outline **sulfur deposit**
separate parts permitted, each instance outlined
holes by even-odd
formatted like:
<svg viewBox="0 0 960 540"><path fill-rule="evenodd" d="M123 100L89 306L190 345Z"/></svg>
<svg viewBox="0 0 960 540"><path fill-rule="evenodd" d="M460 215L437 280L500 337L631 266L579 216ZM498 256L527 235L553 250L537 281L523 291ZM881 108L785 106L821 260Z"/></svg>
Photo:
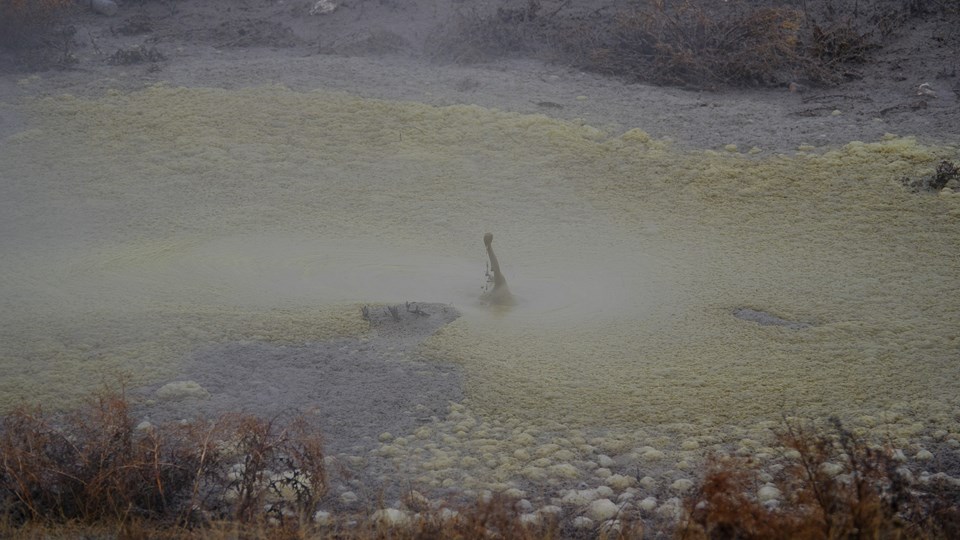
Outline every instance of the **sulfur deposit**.
<svg viewBox="0 0 960 540"><path fill-rule="evenodd" d="M674 471L660 482L669 498L689 488L685 472L704 450L722 442L756 455L766 453L761 433L785 414L815 418L833 414L908 442L932 424L958 434L960 321L960 195L911 195L898 179L926 175L942 159L958 159L957 147L927 148L904 136L778 155L679 151L639 130L609 134L587 125L466 106L436 107L274 87L236 90L157 87L87 99L61 95L24 103L31 126L0 143L0 371L0 404L6 409L26 397L63 405L99 385L105 374L126 369L143 382L162 382L191 350L206 344L246 340L293 344L367 332L356 304L413 300L452 304L464 314L425 343L425 355L463 368L467 401L420 435L396 433L382 437L382 457L404 462L425 486L518 489L534 483L587 481L612 491L582 499L594 521L611 517L615 497L634 489L642 509L658 504L623 475L628 462ZM485 258L477 243L478 231L494 230L511 291L523 300L506 312L480 306ZM809 324L799 328L758 325L732 316L741 307Z"/></svg>

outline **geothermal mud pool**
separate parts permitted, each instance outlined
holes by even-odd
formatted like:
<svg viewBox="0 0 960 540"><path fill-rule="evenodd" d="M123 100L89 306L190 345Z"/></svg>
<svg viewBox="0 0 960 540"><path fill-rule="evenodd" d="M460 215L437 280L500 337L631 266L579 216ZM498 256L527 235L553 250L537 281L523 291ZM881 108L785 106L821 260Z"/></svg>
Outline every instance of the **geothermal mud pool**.
<svg viewBox="0 0 960 540"><path fill-rule="evenodd" d="M64 95L4 106L27 120L0 145L0 319L0 406L8 409L24 399L62 408L124 372L150 393L168 383L203 377L206 386L180 385L181 412L234 407L309 395L326 419L360 413L364 399L327 403L302 380L311 361L361 373L404 361L402 383L386 387L354 377L350 391L408 396L410 408L382 421L383 433L342 430L333 434L337 458L358 468L377 461L377 482L426 490L506 490L563 504L585 503L560 487L605 484L611 498L677 495L687 488L704 453L717 447L771 457L770 430L785 416L817 420L833 414L865 434L888 439L908 453L960 444L960 240L960 194L918 195L903 191L898 178L928 174L941 158L958 159L957 147L925 147L906 137L775 155L731 146L724 152L677 150L639 130L610 134L582 124L467 106L439 107L273 87L234 90L158 87L85 99ZM462 314L454 321L396 339L395 350L361 316L361 304L400 304L408 300ZM484 283L484 231L497 233L497 253L518 305L490 310L477 301ZM278 368L266 398L229 390L231 360L252 366L260 353ZM765 325L733 316L738 308L806 325ZM290 368L299 390L285 393L281 368ZM360 489L346 483L335 488L335 496Z"/></svg>

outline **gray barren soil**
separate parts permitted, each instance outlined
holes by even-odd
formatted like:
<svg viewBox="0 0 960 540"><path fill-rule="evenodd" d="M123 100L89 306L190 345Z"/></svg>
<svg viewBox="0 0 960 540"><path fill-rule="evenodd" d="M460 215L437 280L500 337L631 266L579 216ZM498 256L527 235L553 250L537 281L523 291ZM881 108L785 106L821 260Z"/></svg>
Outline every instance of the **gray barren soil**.
<svg viewBox="0 0 960 540"><path fill-rule="evenodd" d="M25 75L22 59L0 55L0 101L44 93L101 94L106 88L136 89L158 84L235 88L279 83L297 90L325 89L345 91L363 97L415 101L436 105L466 104L581 121L614 135L638 127L655 137L670 139L685 148L719 148L735 143L743 152L755 146L765 152L789 152L801 145L826 146L857 140L872 142L887 133L915 136L928 143L955 139L960 131L956 56L960 43L953 20L935 17L910 19L900 33L884 38L884 47L869 53L869 63L850 65L848 82L835 87L804 87L804 92L790 92L788 88L689 90L630 83L505 51L469 65L435 61L444 51L438 37L455 31L458 22L487 14L512 3L425 0L397 2L362 0L331 2L337 8L326 14L310 14L316 1L169 1L125 2L113 18L82 10L70 16L75 33L68 53L74 61L66 70L47 71L29 85L17 84ZM599 10L595 2L543 2L543 11L562 13ZM0 118L0 133L10 133L18 124L16 118ZM612 0L598 7L611 10L630 6ZM918 94L918 86L927 83L934 94Z"/></svg>
<svg viewBox="0 0 960 540"><path fill-rule="evenodd" d="M237 89L275 85L299 91L324 90L362 97L443 106L460 104L584 123L613 139L635 127L682 150L723 150L764 157L814 148L820 154L853 141L876 142L888 134L916 137L922 144L955 145L960 136L960 84L957 75L960 41L955 20L914 18L882 47L869 53L869 62L854 66L851 80L835 86L803 85L804 91L790 91L787 86L693 90L629 82L518 54L505 54L468 64L438 61L437 36L450 32L456 23L511 3L440 0L332 0L333 12L319 14L316 0L126 0L110 18L79 7L68 16L73 31L62 54L68 61L62 68L38 70L12 52L0 52L0 141L32 127L16 105L46 96L71 95L94 98L157 86ZM466 395L463 368L422 357L421 343L460 315L453 306L441 304L400 305L395 317L383 306L368 311L369 332L359 337L295 343L249 340L208 343L177 358L165 358L177 373L153 385L134 389L138 418L157 423L240 411L269 418L304 414L319 421L330 455L345 461L366 459L362 474L376 475L397 464L369 452L396 437L409 438L420 427L450 418L434 437L460 432L461 411L454 408ZM704 356L711 359L718 344L733 340L726 324L736 316L758 342L760 331L781 336L785 356L799 344L815 341L821 321L753 302L761 284L733 302L710 303L707 310L723 311L721 322L704 335ZM639 455L649 462L645 473L656 477L669 468L657 447L691 453L703 446L750 441L749 432L734 425L729 434L698 434L693 438L638 436L638 443L601 439L593 450L622 456L617 463L604 453L596 457L631 476ZM473 467L487 466L478 459L495 453L517 462L497 465L532 488L548 476L545 467L519 468L533 459L521 446L537 444L554 453L551 427L531 434L512 432L519 422L498 424L473 447L456 447ZM503 365L513 363L514 343L538 340L540 336L500 342L480 334L464 348L484 361L480 376L490 371L493 388L512 382L494 375L516 373L486 362L489 354L504 356ZM710 251L710 238L726 226L734 238L747 219L740 215L712 223L706 212L681 249ZM571 392L592 397L590 373L577 364L567 386L531 396L562 410ZM677 365L667 365L653 374L680 385L675 395L698 395L702 374L685 378ZM737 356L725 367L758 384L743 391L745 401L764 392L763 377L777 375L740 367L753 365ZM437 470L452 471L460 453L432 457L430 480L439 486L467 484L463 478L440 476ZM599 3L588 0L542 2L546 12L570 9L590 13ZM684 459L661 481L660 496L689 475L693 466ZM699 195L718 208L723 198L753 196L733 189L711 196L712 184ZM550 472L565 479L554 487L580 486L559 457ZM435 224L438 236L453 225L464 206L451 206L450 214ZM544 355L567 353L568 344L543 340ZM757 252L786 240L772 233L757 240ZM588 357L599 364L618 360L600 347ZM653 401L671 398L664 388L639 388L636 392L649 392ZM519 439L494 452L484 446L497 437ZM673 332L687 333L686 319L659 319L658 324L674 324ZM418 235L399 230L383 241L422 240ZM523 374L532 381L550 380L550 372L533 370ZM334 495L357 488L346 479L337 479ZM477 269L484 261L479 228L475 233ZM214 268L234 270L244 259L236 258ZM859 230L884 230L879 223L864 221ZM521 203L511 199L502 206L513 215ZM138 278L152 267L152 262L130 271ZM830 321L846 332L858 322ZM349 163L336 173L346 178L357 164ZM897 287L876 285L879 299ZM648 227L632 229L660 235L653 220ZM487 173L482 156L477 158L478 177ZM586 223L605 231L606 222L597 218ZM842 218L846 199L838 198L836 215ZM701 351L681 351L670 358L701 355ZM571 188L558 182L548 186L555 193ZM382 216L359 213L363 222L375 221ZM650 331L651 351L655 339L670 332ZM934 232L946 231L945 218L935 223ZM747 258L735 274L753 270ZM630 2L610 1L606 7L628 7ZM712 295L712 287L683 294ZM811 207L826 204L824 198L810 198ZM860 276L865 272L853 265L847 275ZM615 352L627 358L640 357L628 350ZM597 194L591 204L611 202ZM165 250L156 247L159 268ZM849 294L858 299L867 294L857 289ZM779 275L763 286L780 285ZM770 191L765 185L757 189L758 197ZM619 199L607 211L616 216ZM509 184L514 177L506 174L499 182ZM176 213L158 220L176 222ZM437 246L423 241L425 253ZM474 338L460 328L460 339ZM358 187L357 199L369 195ZM678 237L664 234L664 244ZM250 197L259 204L263 192ZM477 193L488 186L477 181ZM657 408L673 410L657 401Z"/></svg>
<svg viewBox="0 0 960 540"><path fill-rule="evenodd" d="M417 346L442 326L457 318L460 314L450 306L431 304L411 304L410 311L400 306L394 319L386 307L369 308L370 333L362 338L337 339L324 342L287 345L250 341L207 346L188 355L179 375L170 383L137 389L132 395L145 404L136 412L146 420L155 423L216 417L227 412L248 413L263 417L284 419L301 414L319 422L328 453L348 452L361 456L376 445L378 436L384 433L406 433L445 414L448 404L462 400L461 375L456 367L426 361L417 355Z"/></svg>

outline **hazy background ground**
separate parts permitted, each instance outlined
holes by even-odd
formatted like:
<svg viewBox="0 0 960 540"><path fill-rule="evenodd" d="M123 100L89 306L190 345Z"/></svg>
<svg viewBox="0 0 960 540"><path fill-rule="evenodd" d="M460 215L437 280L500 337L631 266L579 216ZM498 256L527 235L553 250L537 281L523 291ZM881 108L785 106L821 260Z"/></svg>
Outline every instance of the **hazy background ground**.
<svg viewBox="0 0 960 540"><path fill-rule="evenodd" d="M939 159L958 159L957 14L932 1L916 11L898 2L859 2L862 14L831 2L777 3L837 22L837 81L809 81L810 70L775 69L765 81L684 81L658 87L642 76L614 77L557 53L554 29L612 11L649 7L642 3L374 1L341 2L329 14L311 14L315 1L126 1L109 17L78 8L52 28L44 47L4 51L0 57L2 278L3 406L31 398L68 405L116 370L132 370L150 383L139 390L159 399L155 419L244 408L257 414L320 405L338 458L363 464L367 450L380 447L378 468L415 477L418 485L473 489L493 486L551 490L582 481L597 483L589 464L603 451L615 471L655 476L661 500L675 480L687 479L704 450L721 446L756 454L782 412L839 413L867 432L889 434L912 456L931 447L942 470L954 467L960 405L956 401L956 195L907 194L898 178L931 174ZM371 334L358 302L450 302L465 313L421 347L431 328L390 335L382 306ZM474 303L483 282L482 231L495 230L512 288L526 302L503 318ZM799 330L759 326L731 316L743 306L812 325ZM857 44L887 17L898 24L862 50L843 52L841 44ZM156 391L187 378L198 384L175 387L166 406ZM406 447L376 432L393 425ZM337 378L338 362L350 363L349 381ZM728 3L709 4L722 18ZM505 33L484 33L491 20ZM338 483L334 496L357 487Z"/></svg>
<svg viewBox="0 0 960 540"><path fill-rule="evenodd" d="M45 51L4 52L0 58L0 99L53 92L96 93L107 87L133 89L163 81L168 84L234 87L255 84L282 84L297 89L337 89L368 97L412 100L439 105L462 103L577 120L614 132L640 126L656 137L669 137L688 147L715 148L737 143L743 151L755 146L767 151L794 150L798 146L875 140L885 133L910 134L924 139L947 140L958 135L957 14L936 1L907 3L888 0L855 3L815 2L762 1L691 4L717 20L733 19L766 6L802 12L805 32L814 25L826 34L820 64L832 66L829 84L809 80L810 69L772 67L766 80L677 80L689 90L643 84L669 78L640 67L624 69L626 77L607 77L594 52L615 46L610 38L585 36L586 31L614 32L622 15L653 10L645 2L388 0L334 1L332 13L311 15L316 2L259 0L194 2L181 0L123 1L116 16L107 17L82 8L71 11L65 36L47 38ZM791 93L786 89L791 80L811 88L805 93ZM578 44L575 51L566 50L557 33ZM922 83L928 83L937 97L916 93ZM29 84L22 81L39 68L44 74ZM5 114L0 129L8 129L16 121Z"/></svg>

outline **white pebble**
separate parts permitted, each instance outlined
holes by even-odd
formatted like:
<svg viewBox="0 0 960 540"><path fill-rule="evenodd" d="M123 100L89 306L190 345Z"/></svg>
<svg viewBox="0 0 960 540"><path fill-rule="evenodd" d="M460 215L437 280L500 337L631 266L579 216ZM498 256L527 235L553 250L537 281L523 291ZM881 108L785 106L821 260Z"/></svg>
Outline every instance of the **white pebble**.
<svg viewBox="0 0 960 540"><path fill-rule="evenodd" d="M596 490L590 489L585 489L583 490L571 490L564 495L561 500L563 504L578 506L583 506L593 501L598 498Z"/></svg>
<svg viewBox="0 0 960 540"><path fill-rule="evenodd" d="M658 482L653 478L649 476L645 476L638 482L642 487L648 490L653 490L657 488Z"/></svg>
<svg viewBox="0 0 960 540"><path fill-rule="evenodd" d="M584 516L579 516L574 519L572 523L574 528L583 530L586 529L592 529L594 525L594 521L589 518Z"/></svg>
<svg viewBox="0 0 960 540"><path fill-rule="evenodd" d="M933 459L934 455L929 451L925 449L923 449L916 453L915 458L919 461L928 461Z"/></svg>
<svg viewBox="0 0 960 540"><path fill-rule="evenodd" d="M647 497L638 503L637 507L644 511L649 512L654 510L657 506L657 499L654 497Z"/></svg>
<svg viewBox="0 0 960 540"><path fill-rule="evenodd" d="M820 469L823 473L830 477L835 477L843 472L844 468L842 465L835 463L830 462L826 462L820 465Z"/></svg>
<svg viewBox="0 0 960 540"><path fill-rule="evenodd" d="M534 451L534 455L541 458L549 456L560 450L559 445L553 443L549 443L537 447Z"/></svg>
<svg viewBox="0 0 960 540"><path fill-rule="evenodd" d="M160 400L169 401L181 401L187 399L205 399L209 397L209 392L198 383L192 380L185 381L176 381L168 383L159 388L155 393Z"/></svg>
<svg viewBox="0 0 960 540"><path fill-rule="evenodd" d="M317 525L324 526L329 525L331 520L331 516L330 512L319 510L313 515L313 520Z"/></svg>
<svg viewBox="0 0 960 540"><path fill-rule="evenodd" d="M400 526L408 524L410 522L410 518L408 514L398 509L392 508L386 508L375 512L371 517L373 521L379 524L387 526Z"/></svg>
<svg viewBox="0 0 960 540"><path fill-rule="evenodd" d="M541 516L536 513L524 513L519 515L519 519L520 523L525 526L538 526L541 521Z"/></svg>
<svg viewBox="0 0 960 540"><path fill-rule="evenodd" d="M568 463L563 463L551 466L548 469L551 476L555 478L558 477L572 479L580 477L580 471L572 465Z"/></svg>
<svg viewBox="0 0 960 540"><path fill-rule="evenodd" d="M355 493L351 491L347 491L340 495L340 501L344 504L348 505L354 503L358 501L358 497Z"/></svg>
<svg viewBox="0 0 960 540"><path fill-rule="evenodd" d="M546 480L549 476L546 470L540 467L530 466L521 470L520 474L529 480L535 482L541 482Z"/></svg>
<svg viewBox="0 0 960 540"><path fill-rule="evenodd" d="M611 476L612 472L610 469L601 467L593 471L595 476L599 478L607 478Z"/></svg>
<svg viewBox="0 0 960 540"><path fill-rule="evenodd" d="M782 495L780 490L772 484L768 483L759 489L757 494L758 500L762 503L774 500L780 499Z"/></svg>
<svg viewBox="0 0 960 540"><path fill-rule="evenodd" d="M664 518L671 519L675 521L680 519L682 516L682 509L680 501L678 498L671 498L662 504L657 510L658 515Z"/></svg>
<svg viewBox="0 0 960 540"><path fill-rule="evenodd" d="M591 502L587 510L586 516L596 521L602 521L615 517L619 511L619 507L614 503L608 499L599 499Z"/></svg>
<svg viewBox="0 0 960 540"><path fill-rule="evenodd" d="M602 455L597 456L596 461L601 467L607 468L611 467L615 464L614 460L605 454L600 454Z"/></svg>
<svg viewBox="0 0 960 540"><path fill-rule="evenodd" d="M595 490L598 496L602 498L610 498L614 496L614 491L607 486L598 486Z"/></svg>
<svg viewBox="0 0 960 540"><path fill-rule="evenodd" d="M678 479L671 484L671 489L679 493L683 493L687 491L693 487L694 483L692 480L686 479Z"/></svg>
<svg viewBox="0 0 960 540"><path fill-rule="evenodd" d="M666 455L664 453L658 450L650 448L652 449L644 451L641 455L642 458L647 461L655 461L663 459Z"/></svg>
<svg viewBox="0 0 960 540"><path fill-rule="evenodd" d="M559 517L563 512L561 506L551 505L546 505L538 510L538 513L545 516Z"/></svg>
<svg viewBox="0 0 960 540"><path fill-rule="evenodd" d="M687 439L681 443L681 450L695 450L700 448L699 442L695 439Z"/></svg>
<svg viewBox="0 0 960 540"><path fill-rule="evenodd" d="M503 495L509 498L514 499L524 499L526 496L526 492L515 487L511 487L503 491Z"/></svg>
<svg viewBox="0 0 960 540"><path fill-rule="evenodd" d="M514 442L522 446L527 446L531 445L535 442L535 438L528 433L522 433L514 438Z"/></svg>
<svg viewBox="0 0 960 540"><path fill-rule="evenodd" d="M636 483L636 479L633 477L616 474L606 478L605 483L608 486L616 490L623 490L630 487Z"/></svg>
<svg viewBox="0 0 960 540"><path fill-rule="evenodd" d="M913 474L906 466L901 466L896 469L897 474L909 485L914 483L915 479Z"/></svg>

